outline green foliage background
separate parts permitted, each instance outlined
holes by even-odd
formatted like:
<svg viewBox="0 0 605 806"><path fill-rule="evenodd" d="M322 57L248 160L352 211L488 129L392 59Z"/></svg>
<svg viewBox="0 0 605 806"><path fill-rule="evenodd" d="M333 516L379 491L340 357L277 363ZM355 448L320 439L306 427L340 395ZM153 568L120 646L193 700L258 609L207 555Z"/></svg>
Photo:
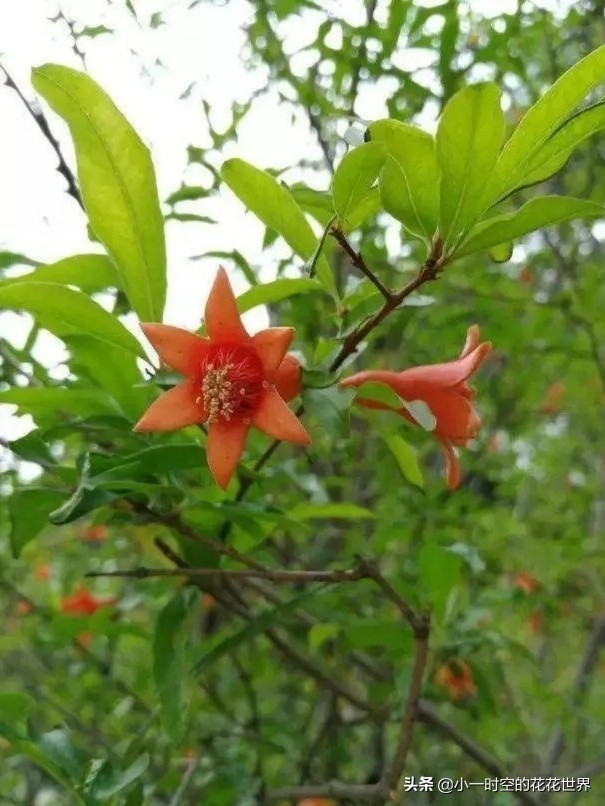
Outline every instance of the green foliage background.
<svg viewBox="0 0 605 806"><path fill-rule="evenodd" d="M252 483L243 502L213 486L203 456L204 435L195 428L171 435L134 436L130 428L168 375L151 380L139 370L140 347L115 317L94 320L72 284L89 295L110 288L116 317L132 309L142 318L163 307L163 238L152 174L127 187L134 200L104 219L103 197L94 197L89 222L111 256L78 256L41 268L27 290L10 277L0 282L0 306L32 311L36 322L24 350L1 341L0 400L33 415L37 429L9 446L14 458L3 475L0 503L3 632L0 638L0 802L27 804L249 804L265 802L267 789L332 780L372 782L392 747L411 671L414 642L392 604L367 580L348 585L243 587L247 619L219 608L179 579L87 581L96 594L120 599L89 617L61 614L59 604L87 572L169 564L153 542L159 537L192 564L210 566L219 558L183 536L183 528L219 538L231 522L230 544L262 563L285 568L351 567L357 554L374 557L391 584L416 606L431 605L434 619L422 702L514 776L591 776L590 793L550 795L559 803L601 804L605 788L605 720L603 545L605 526L605 347L602 224L576 220L527 236L498 264L483 251L460 258L385 321L361 346L354 366L402 368L455 358L469 324L477 322L495 350L474 383L484 424L476 442L462 452L463 484L454 494L443 488L441 449L430 436L391 417L360 417L333 386L327 367L342 338L379 306L379 297L328 236L320 256L312 254L332 212L329 181L347 150L345 131L350 124L363 135L368 122L354 119L359 92L387 86L389 115L405 122L436 120L451 97L468 83L491 79L502 89L508 132L561 74L602 42L604 3L586 0L555 14L523 2L514 13L486 20L463 3L367 2L365 24L348 25L329 4L303 0L249 3L247 61L267 68L267 89L292 109L292 125L311 128L317 146L294 166L264 165L263 192L253 192L246 205L266 224L267 259L276 266L277 283L258 285L258 268L223 243L214 245L229 269L243 272L250 285L241 309L268 303L274 323L293 325L306 368L305 421L315 440L307 452L281 445L262 471L253 467L269 443L257 433L250 441L242 472ZM371 198L362 218L345 223L351 241L385 284L400 287L424 261L427 251ZM531 198L554 193L605 204L604 137L598 134L579 145L560 174L514 194L500 212L512 212ZM420 721L404 773L480 781L492 776L447 732ZM223 153L259 97L233 110L233 126L213 133L210 149L191 144L189 160L211 167L212 187L176 189L162 215L177 219L179 199L203 200L206 212L223 180L242 198L248 186L235 160L222 169ZM59 384L30 354L38 328L48 328L69 346L68 378ZM438 668L458 658L470 664L477 694L456 702L434 680ZM295 72L283 48L285 25L308 26L313 67ZM513 804L515 795L473 789L447 796L451 804ZM390 707L372 715L350 702L293 658L292 651L367 704ZM146 160L137 137L126 143L112 117L106 131L124 157ZM430 52L431 68L398 68L397 53L414 47ZM312 224L289 218L279 182L285 172L288 188ZM61 115L61 100L50 96L48 68L40 68L33 84ZM150 253L119 252L133 225ZM27 486L18 477L21 459L40 465L40 476ZM517 572L533 574L540 587L526 594L514 582ZM157 26L161 20L130 3L142 26ZM415 792L404 802L441 803L440 795ZM281 235L293 252L280 260L271 246ZM94 524L108 527L101 543L84 538ZM0 271L27 259L2 252ZM265 214L270 194L277 193L277 218ZM552 384L563 384L560 399L547 406ZM39 580L34 569L48 563L51 578ZM83 631L93 635L88 649L77 643ZM471 166L490 144L472 151ZM79 122L69 123L77 146ZM147 280L155 291L137 296Z"/></svg>

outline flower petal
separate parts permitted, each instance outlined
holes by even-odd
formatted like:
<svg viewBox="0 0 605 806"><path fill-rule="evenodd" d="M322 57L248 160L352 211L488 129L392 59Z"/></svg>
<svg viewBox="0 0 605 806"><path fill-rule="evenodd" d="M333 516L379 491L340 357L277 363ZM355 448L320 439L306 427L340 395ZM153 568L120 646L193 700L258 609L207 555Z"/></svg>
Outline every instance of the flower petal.
<svg viewBox="0 0 605 806"><path fill-rule="evenodd" d="M238 344L249 340L249 335L243 326L232 289L226 272L223 266L219 268L208 298L205 310L205 322L208 334L211 340L219 342Z"/></svg>
<svg viewBox="0 0 605 806"><path fill-rule="evenodd" d="M220 418L209 425L207 444L207 457L210 470L217 483L221 488L226 489L231 479L243 452L250 425L245 423L240 419L225 421Z"/></svg>
<svg viewBox="0 0 605 806"><path fill-rule="evenodd" d="M260 359L268 381L272 382L274 374L279 367L286 354L292 340L295 330L289 327L276 327L266 329L258 333L251 339L252 345Z"/></svg>
<svg viewBox="0 0 605 806"><path fill-rule="evenodd" d="M286 354L283 359L276 372L274 379L275 385L278 392L287 403L300 394L301 390L301 369L299 361L291 354Z"/></svg>
<svg viewBox="0 0 605 806"><path fill-rule="evenodd" d="M156 323L140 323L140 327L162 361L169 366L184 375L191 376L196 374L200 369L202 363L208 352L209 346L208 340L180 328Z"/></svg>
<svg viewBox="0 0 605 806"><path fill-rule="evenodd" d="M457 488L460 482L460 469L457 457L451 443L444 439L442 442L444 450L446 462L446 482L449 489L453 490Z"/></svg>
<svg viewBox="0 0 605 806"><path fill-rule="evenodd" d="M398 379L389 385L405 399L423 399L422 391L429 387L451 388L468 379L477 369L491 350L491 343L487 342L481 344L462 358L449 362L417 367L405 370L398 374Z"/></svg>
<svg viewBox="0 0 605 806"><path fill-rule="evenodd" d="M252 424L264 433L279 440L283 440L299 444L309 444L312 440L296 416L283 400L274 387L267 389L256 412L253 417Z"/></svg>
<svg viewBox="0 0 605 806"><path fill-rule="evenodd" d="M200 393L199 386L192 381L188 380L164 393L149 407L135 426L133 430L137 432L158 431L171 431L202 422L206 419L204 408L201 403L196 403Z"/></svg>

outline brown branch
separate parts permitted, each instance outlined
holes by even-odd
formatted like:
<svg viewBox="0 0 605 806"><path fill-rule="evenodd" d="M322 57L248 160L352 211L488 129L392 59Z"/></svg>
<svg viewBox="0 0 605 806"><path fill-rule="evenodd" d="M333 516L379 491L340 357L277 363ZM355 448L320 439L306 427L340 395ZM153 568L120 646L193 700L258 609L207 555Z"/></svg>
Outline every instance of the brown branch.
<svg viewBox="0 0 605 806"><path fill-rule="evenodd" d="M24 96L18 86L14 81L4 66L0 66L5 75L5 82L7 86L13 89L53 149L58 159L58 171L65 179L67 183L67 191L78 203L84 211L85 208L73 173L66 163L57 140L53 135L47 120L42 111L34 109Z"/></svg>
<svg viewBox="0 0 605 806"><path fill-rule="evenodd" d="M406 620L410 625L416 637L418 638L422 637L427 629L426 617L423 615L418 615L411 606L387 581L378 570L375 564L368 560L362 558L358 558L359 567L364 571L366 576L372 579L385 594L398 608Z"/></svg>
<svg viewBox="0 0 605 806"><path fill-rule="evenodd" d="M342 231L337 227L331 227L330 233L341 247L348 257L353 266L359 270L378 290L386 300L390 300L394 295L380 280L367 265L361 253L355 251Z"/></svg>
<svg viewBox="0 0 605 806"><path fill-rule="evenodd" d="M422 688L422 684L427 662L428 650L428 639L430 627L430 616L426 613L415 629L416 649L411 678L398 740L394 754L389 768L385 769L380 784L384 790L395 793L404 770L408 754L411 746L415 722L417 717L417 708Z"/></svg>
<svg viewBox="0 0 605 806"><path fill-rule="evenodd" d="M443 266L442 241L438 236L433 242L430 252L425 262L419 270L418 274L399 291L392 294L384 302L381 308L357 327L343 342L340 352L330 366L330 370L334 372L340 367L349 356L353 354L361 341L412 293L427 282L435 279Z"/></svg>
<svg viewBox="0 0 605 806"><path fill-rule="evenodd" d="M365 572L360 569L324 571L303 570L237 569L203 568L180 567L175 569L136 567L137 568L105 572L89 572L84 575L88 578L110 577L141 579L164 577L173 577L184 576L192 578L201 578L210 577L243 579L256 578L266 579L277 582L286 582L300 584L317 582L332 583L354 582L367 576Z"/></svg>

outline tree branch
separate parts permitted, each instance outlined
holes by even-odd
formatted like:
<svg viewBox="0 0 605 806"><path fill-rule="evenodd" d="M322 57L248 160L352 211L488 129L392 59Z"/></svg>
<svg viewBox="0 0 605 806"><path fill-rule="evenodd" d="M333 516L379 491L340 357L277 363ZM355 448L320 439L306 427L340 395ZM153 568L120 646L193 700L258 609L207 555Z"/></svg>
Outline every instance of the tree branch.
<svg viewBox="0 0 605 806"><path fill-rule="evenodd" d="M24 96L21 91L4 66L0 66L5 75L5 82L7 86L14 90L21 101L53 149L58 159L58 171L65 179L67 183L67 191L78 203L83 210L85 209L76 181L74 174L68 166L63 156L58 142L52 133L51 129L45 116L41 110L34 109Z"/></svg>
<svg viewBox="0 0 605 806"><path fill-rule="evenodd" d="M141 579L164 577L172 577L185 576L193 579L206 577L240 579L259 578L279 582L287 582L297 584L311 583L315 582L334 583L353 582L364 578L368 575L360 568L348 570L324 570L320 571L304 570L237 569L203 568L180 567L175 569L136 567L131 569L103 572L89 572L84 575L88 578L110 577Z"/></svg>
<svg viewBox="0 0 605 806"><path fill-rule="evenodd" d="M380 280L367 265L361 253L355 251L342 231L337 227L332 227L329 232L334 238L349 258L352 265L364 274L367 278L378 290L386 300L390 300L394 295Z"/></svg>

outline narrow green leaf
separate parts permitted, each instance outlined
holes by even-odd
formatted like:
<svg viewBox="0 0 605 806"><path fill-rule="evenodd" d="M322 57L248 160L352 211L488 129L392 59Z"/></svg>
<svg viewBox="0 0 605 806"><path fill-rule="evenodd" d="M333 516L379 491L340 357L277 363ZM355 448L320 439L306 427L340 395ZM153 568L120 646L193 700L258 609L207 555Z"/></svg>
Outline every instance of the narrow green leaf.
<svg viewBox="0 0 605 806"><path fill-rule="evenodd" d="M105 804L117 794L123 791L140 778L149 766L150 758L148 753L143 753L125 770L114 769L107 761L96 759L91 763L82 788L83 793L94 801Z"/></svg>
<svg viewBox="0 0 605 806"><path fill-rule="evenodd" d="M379 142L369 142L349 151L340 162L334 174L332 182L332 194L334 209L340 220L346 225L350 216L368 193L375 181L385 160L386 152L383 144Z"/></svg>
<svg viewBox="0 0 605 806"><path fill-rule="evenodd" d="M529 167L547 141L570 115L591 89L605 80L605 46L601 46L582 59L561 76L549 90L528 110L502 150L495 169L491 201L503 198L515 189L523 184Z"/></svg>
<svg viewBox="0 0 605 806"><path fill-rule="evenodd" d="M434 137L415 127L389 118L370 124L369 131L371 140L385 144L387 156L379 178L379 185L382 202L386 211L402 223L410 234L429 242L437 228L439 218L438 171Z"/></svg>
<svg viewBox="0 0 605 806"><path fill-rule="evenodd" d="M416 453L406 440L398 435L385 435L384 439L387 446L393 455L402 474L409 482L420 488L424 488L424 481L422 472L418 463Z"/></svg>
<svg viewBox="0 0 605 806"><path fill-rule="evenodd" d="M240 200L270 229L278 233L303 260L308 260L316 249L317 239L301 208L291 195L290 191L269 174L240 159L230 159L223 164L221 173L224 181ZM322 256L317 265L317 276L326 290L336 298L337 292L331 269L326 259Z"/></svg>
<svg viewBox="0 0 605 806"><path fill-rule="evenodd" d="M14 557L19 557L24 547L41 532L50 525L49 514L62 501L64 496L60 491L40 488L22 488L13 492L8 501L9 515L11 524L10 537L11 549Z"/></svg>
<svg viewBox="0 0 605 806"><path fill-rule="evenodd" d="M21 254L8 251L0 251L0 271L13 266L14 265L18 265L35 266L39 265L39 262L31 259Z"/></svg>
<svg viewBox="0 0 605 806"><path fill-rule="evenodd" d="M337 503L315 504L298 504L287 513L289 517L295 521L313 519L345 519L374 518L375 516L370 510L351 503Z"/></svg>
<svg viewBox="0 0 605 806"><path fill-rule="evenodd" d="M132 307L143 321L161 321L166 295L166 259L163 223L154 170L148 148L109 97L89 76L67 67L49 64L33 70L32 81L35 88L68 124L75 147L80 185L84 204L94 233L114 260L121 279L121 285Z"/></svg>
<svg viewBox="0 0 605 806"><path fill-rule="evenodd" d="M88 806L76 786L72 783L74 777L77 781L80 777L78 769L73 769L73 758L61 753L57 745L57 739L47 734L38 737L37 740L33 740L15 731L12 723L0 721L0 734L10 742L9 752L26 756L62 786L71 795L73 802L81 806ZM51 731L52 735L62 731ZM69 770L64 769L67 763ZM76 774L71 774L70 770Z"/></svg>
<svg viewBox="0 0 605 806"><path fill-rule="evenodd" d="M50 264L39 266L28 274L15 278L6 279L2 282L2 286L9 283L30 282L50 282L65 285L73 285L90 294L111 287L119 288L120 285L114 264L105 255L95 254L83 254L69 257Z"/></svg>
<svg viewBox="0 0 605 806"><path fill-rule="evenodd" d="M574 149L583 141L601 129L605 128L605 103L601 102L579 112L567 120L546 142L531 161L527 165L523 181L523 185L531 185L544 180L551 176L564 166Z"/></svg>
<svg viewBox="0 0 605 806"><path fill-rule="evenodd" d="M54 283L30 281L26 279L18 283L10 282L0 283L0 308L27 311L35 316L38 324L47 329L60 338L64 335L87 335L100 342L101 346L108 345L125 350L138 357L145 357L144 350L138 341L118 320L85 294Z"/></svg>
<svg viewBox="0 0 605 806"><path fill-rule="evenodd" d="M153 648L153 674L160 701L160 710L163 724L172 741L179 742L184 734L188 711L188 700L185 694L184 687L189 678L186 661L186 647L191 618L199 602L199 590L189 587L177 591L172 598L159 614L156 625Z"/></svg>
<svg viewBox="0 0 605 806"><path fill-rule="evenodd" d="M441 618L451 591L459 582L461 570L461 559L450 551L438 545L427 542L420 548L418 556L418 564L420 588L420 593L422 597L430 602L437 617Z"/></svg>
<svg viewBox="0 0 605 806"><path fill-rule="evenodd" d="M594 218L604 215L604 208L600 205L587 200L561 196L546 196L530 200L515 212L492 217L482 221L473 228L468 237L455 252L454 259L473 253L490 249L500 244L510 242L536 230L579 218Z"/></svg>
<svg viewBox="0 0 605 806"><path fill-rule="evenodd" d="M318 280L311 278L283 278L266 283L256 285L238 297L237 302L239 312L243 313L260 305L269 305L302 293L322 291L322 285Z"/></svg>
<svg viewBox="0 0 605 806"><path fill-rule="evenodd" d="M399 409L404 405L403 401L391 387L383 383L371 382L366 382L356 389L356 398L370 400L387 406L395 409Z"/></svg>
<svg viewBox="0 0 605 806"><path fill-rule="evenodd" d="M118 410L115 404L103 390L54 387L50 388L26 387L0 391L0 403L13 404L17 406L20 412L31 414L36 420L40 416L58 420L62 411L71 415L84 417L96 414L116 414Z"/></svg>
<svg viewBox="0 0 605 806"><path fill-rule="evenodd" d="M505 134L505 121L500 104L501 91L492 83L483 83L467 87L454 95L448 102L440 119L436 137L436 147L441 175L440 190L440 229L446 250L470 229L485 209L486 183L489 183Z"/></svg>

